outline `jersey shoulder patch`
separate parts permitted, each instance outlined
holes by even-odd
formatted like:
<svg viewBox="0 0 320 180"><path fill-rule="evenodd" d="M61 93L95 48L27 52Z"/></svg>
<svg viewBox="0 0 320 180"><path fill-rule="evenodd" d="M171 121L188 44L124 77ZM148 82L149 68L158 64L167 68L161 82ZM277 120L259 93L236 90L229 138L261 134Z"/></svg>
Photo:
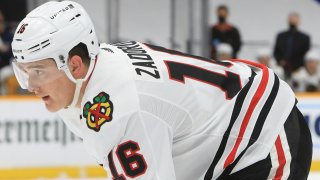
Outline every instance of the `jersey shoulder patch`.
<svg viewBox="0 0 320 180"><path fill-rule="evenodd" d="M110 99L110 96L106 93L102 91L97 95L94 97L92 101L87 101L83 107L83 114L82 114L86 121L88 128L93 130L97 132L99 132L102 125L103 125L107 122L110 122L112 119L113 108L113 104Z"/></svg>

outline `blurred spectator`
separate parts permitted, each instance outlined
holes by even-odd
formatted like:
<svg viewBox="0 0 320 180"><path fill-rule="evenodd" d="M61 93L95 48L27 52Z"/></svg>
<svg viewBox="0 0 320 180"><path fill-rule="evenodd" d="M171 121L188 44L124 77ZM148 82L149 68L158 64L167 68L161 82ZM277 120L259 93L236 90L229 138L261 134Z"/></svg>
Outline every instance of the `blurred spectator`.
<svg viewBox="0 0 320 180"><path fill-rule="evenodd" d="M217 56L216 60L227 60L232 59L232 55L233 53L232 48L229 44L225 43L221 43L217 46L216 50L217 48Z"/></svg>
<svg viewBox="0 0 320 180"><path fill-rule="evenodd" d="M268 67L274 71L280 79L284 79L284 71L282 67L278 66L274 59L273 60L271 50L267 49L260 49L257 51L256 58L257 62L258 62Z"/></svg>
<svg viewBox="0 0 320 180"><path fill-rule="evenodd" d="M10 64L10 60L12 57L11 46L12 38L13 40L13 35L10 31L10 29L6 26L5 22L5 18L2 12L0 10L0 69Z"/></svg>
<svg viewBox="0 0 320 180"><path fill-rule="evenodd" d="M283 67L285 71L285 75L288 80L291 76L291 73L304 65L304 61L303 60L306 53L310 47L310 39L308 35L300 31L299 31L298 27L300 23L300 19L299 14L295 13L291 13L288 17L288 23L289 29L285 31L281 32L277 35L276 42L274 50L274 56L277 61L279 65Z"/></svg>
<svg viewBox="0 0 320 180"><path fill-rule="evenodd" d="M312 92L319 91L320 89L320 72L319 67L320 57L319 52L312 50L314 51L309 51L306 55L305 59L305 63L304 67L302 67L297 71L293 73L292 78L292 84L294 91L299 92Z"/></svg>
<svg viewBox="0 0 320 180"><path fill-rule="evenodd" d="M228 12L228 7L224 5L222 5L217 8L217 13L218 23L213 26L211 32L211 58L213 59L217 59L216 49L219 44L222 43L227 43L231 45L233 53L231 58L236 58L241 46L241 39L240 34L237 28L227 22L228 15L229 11Z"/></svg>
<svg viewBox="0 0 320 180"><path fill-rule="evenodd" d="M6 25L4 16L1 10L0 12L0 94L6 94L7 89L6 84L7 86L7 81L10 77L14 75L13 72L12 68L10 64L12 56L11 46L12 38L13 40L13 35L10 31L10 30Z"/></svg>

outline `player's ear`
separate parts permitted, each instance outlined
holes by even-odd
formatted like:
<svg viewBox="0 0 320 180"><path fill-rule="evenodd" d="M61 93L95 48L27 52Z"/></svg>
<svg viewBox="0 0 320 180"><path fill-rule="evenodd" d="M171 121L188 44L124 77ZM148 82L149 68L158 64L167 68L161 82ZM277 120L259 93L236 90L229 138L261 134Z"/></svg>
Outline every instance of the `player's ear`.
<svg viewBox="0 0 320 180"><path fill-rule="evenodd" d="M68 66L70 71L74 78L77 79L84 78L82 77L85 66L82 61L81 57L77 55L75 55L70 58L69 57Z"/></svg>

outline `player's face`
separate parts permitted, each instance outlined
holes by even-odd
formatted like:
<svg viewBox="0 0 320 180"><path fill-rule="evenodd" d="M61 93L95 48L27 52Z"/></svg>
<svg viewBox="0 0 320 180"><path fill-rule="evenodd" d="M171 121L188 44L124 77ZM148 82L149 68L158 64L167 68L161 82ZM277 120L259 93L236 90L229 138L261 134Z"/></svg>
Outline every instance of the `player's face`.
<svg viewBox="0 0 320 180"><path fill-rule="evenodd" d="M306 69L309 73L313 74L317 72L317 69L318 65L317 60L310 60L306 61L305 65Z"/></svg>
<svg viewBox="0 0 320 180"><path fill-rule="evenodd" d="M218 54L217 60L227 60L232 59L232 58L231 54L225 53L222 53Z"/></svg>
<svg viewBox="0 0 320 180"><path fill-rule="evenodd" d="M266 56L258 58L258 62L264 65L269 67L270 58Z"/></svg>
<svg viewBox="0 0 320 180"><path fill-rule="evenodd" d="M53 59L47 59L45 60L22 64L21 67L28 76L28 91L35 93L36 96L41 98L44 102L47 109L52 112L55 112L69 105L72 101L75 85L72 81L71 82L64 72L58 69Z"/></svg>

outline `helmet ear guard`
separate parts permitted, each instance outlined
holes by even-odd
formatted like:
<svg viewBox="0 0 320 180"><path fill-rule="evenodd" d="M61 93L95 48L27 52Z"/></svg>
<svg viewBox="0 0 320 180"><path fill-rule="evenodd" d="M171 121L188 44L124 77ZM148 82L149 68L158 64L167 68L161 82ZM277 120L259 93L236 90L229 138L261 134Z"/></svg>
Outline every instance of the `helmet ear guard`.
<svg viewBox="0 0 320 180"><path fill-rule="evenodd" d="M68 61L68 54L71 49L80 43L86 44L91 61L95 59L99 51L99 47L93 24L90 18L82 6L77 3L70 1L63 1L61 2L49 2L42 5L30 12L20 23L15 33L12 45L12 49L16 63L24 63L33 62L45 59L52 58L55 60L58 69L63 70L71 81L76 82L69 70L67 65ZM18 81L23 88L27 88L27 83L22 83L27 80L20 75L24 72L18 72L20 68L14 67ZM87 74L90 74L92 68L90 67ZM86 80L87 76L82 80Z"/></svg>

